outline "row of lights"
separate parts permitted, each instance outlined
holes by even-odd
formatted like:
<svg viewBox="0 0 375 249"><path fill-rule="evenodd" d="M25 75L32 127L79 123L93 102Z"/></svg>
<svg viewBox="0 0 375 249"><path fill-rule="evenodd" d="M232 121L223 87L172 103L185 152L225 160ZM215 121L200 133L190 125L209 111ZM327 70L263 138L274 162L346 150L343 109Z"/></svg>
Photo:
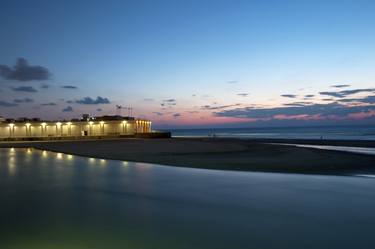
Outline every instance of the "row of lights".
<svg viewBox="0 0 375 249"><path fill-rule="evenodd" d="M9 127L13 128L15 125L14 123L10 123L9 125L8 123ZM62 124L61 122L57 122L56 125L57 126L61 126ZM30 123L26 123L25 125L26 127L30 127L31 125ZM41 123L41 127L42 126L44 127L48 125L45 123ZM103 121L98 122L101 124L99 125L103 125L106 123ZM95 122L91 121L90 120L89 125L93 125L94 123ZM67 122L66 125L72 125L72 122ZM122 124L126 124L128 122L124 121L123 120Z"/></svg>
<svg viewBox="0 0 375 249"><path fill-rule="evenodd" d="M139 120L135 121L138 123L144 123L151 124L151 121Z"/></svg>
<svg viewBox="0 0 375 249"><path fill-rule="evenodd" d="M137 122L151 124L151 121L141 121L137 120ZM10 123L9 126L9 127L13 128L15 125L14 123ZM103 121L99 121L100 125L104 125L106 123ZM57 122L56 125L57 126L61 126L62 124L61 122ZM30 123L26 123L25 125L26 127L30 127L31 125ZM89 121L89 125L93 125L94 123L93 121ZM45 123L41 123L41 126L45 127L47 124ZM67 122L66 125L72 125L72 122ZM122 124L127 124L127 121L122 121Z"/></svg>
<svg viewBox="0 0 375 249"><path fill-rule="evenodd" d="M144 123L151 124L151 121L148 121L138 120L135 122L140 123ZM10 123L9 125L10 129L13 129L15 125L14 123ZM30 123L26 123L25 125L28 130L31 125ZM40 125L44 128L48 125L44 122ZM58 127L59 127L63 124L61 122L57 122L56 125ZM88 122L90 126L94 125L94 122L92 121L90 121ZM104 121L100 121L99 123L102 127L105 123ZM68 122L65 124L71 126L72 124L72 122ZM127 124L127 121L122 121L122 124L125 125Z"/></svg>

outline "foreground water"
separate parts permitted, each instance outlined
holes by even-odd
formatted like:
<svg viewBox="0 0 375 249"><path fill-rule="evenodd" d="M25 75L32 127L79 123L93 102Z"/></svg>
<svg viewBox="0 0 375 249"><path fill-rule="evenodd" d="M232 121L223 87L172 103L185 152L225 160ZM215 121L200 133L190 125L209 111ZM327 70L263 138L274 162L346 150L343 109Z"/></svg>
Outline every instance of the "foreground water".
<svg viewBox="0 0 375 249"><path fill-rule="evenodd" d="M318 176L220 171L168 167L148 164L95 159L28 149L0 149L0 248L56 249L65 248L226 248L289 248L373 248L375 223L375 179L358 177Z"/></svg>

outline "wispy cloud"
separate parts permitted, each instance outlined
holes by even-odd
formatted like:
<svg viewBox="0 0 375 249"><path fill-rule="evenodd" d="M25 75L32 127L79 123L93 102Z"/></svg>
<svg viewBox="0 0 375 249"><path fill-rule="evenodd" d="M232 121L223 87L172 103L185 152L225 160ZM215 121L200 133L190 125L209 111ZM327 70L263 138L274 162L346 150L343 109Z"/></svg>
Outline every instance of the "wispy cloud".
<svg viewBox="0 0 375 249"><path fill-rule="evenodd" d="M296 106L300 107L310 105L314 103L310 102L294 102L292 103L287 103L282 105L287 106Z"/></svg>
<svg viewBox="0 0 375 249"><path fill-rule="evenodd" d="M17 103L30 103L34 102L34 100L30 98L24 98L20 99L14 99L14 102Z"/></svg>
<svg viewBox="0 0 375 249"><path fill-rule="evenodd" d="M349 87L352 85L344 84L339 84L337 85L333 85L330 87L335 88L344 88Z"/></svg>
<svg viewBox="0 0 375 249"><path fill-rule="evenodd" d="M30 86L22 86L18 87L12 87L10 88L14 91L21 92L30 92L28 93L39 92L36 89Z"/></svg>
<svg viewBox="0 0 375 249"><path fill-rule="evenodd" d="M44 83L40 85L40 88L43 89L48 89L52 86L51 85Z"/></svg>
<svg viewBox="0 0 375 249"><path fill-rule="evenodd" d="M288 98L296 98L297 96L298 95L290 94L284 94L280 95L280 96Z"/></svg>
<svg viewBox="0 0 375 249"><path fill-rule="evenodd" d="M239 104L225 105L221 105L217 106L207 105L201 106L201 109L204 110L217 110L233 107L241 105L242 104L237 103Z"/></svg>
<svg viewBox="0 0 375 249"><path fill-rule="evenodd" d="M239 82L240 81L235 80L231 80L226 82L229 84L235 84Z"/></svg>
<svg viewBox="0 0 375 249"><path fill-rule="evenodd" d="M0 99L0 106L3 107L14 107L19 105L16 103L12 103L4 101L1 101Z"/></svg>
<svg viewBox="0 0 375 249"><path fill-rule="evenodd" d="M53 102L48 102L50 103L42 103L41 106L56 106L57 104Z"/></svg>
<svg viewBox="0 0 375 249"><path fill-rule="evenodd" d="M367 104L375 104L375 96L366 96L368 97L360 98L355 98L345 99L341 99L337 100L338 102L345 103L354 103L352 102Z"/></svg>
<svg viewBox="0 0 375 249"><path fill-rule="evenodd" d="M331 92L323 91L325 92L319 92L320 95L324 95L339 98L343 98L347 96L359 93L375 93L375 88L368 88L366 89L359 89L347 90Z"/></svg>
<svg viewBox="0 0 375 249"><path fill-rule="evenodd" d="M375 88L368 88L366 89L362 89L346 90L340 92L340 93L346 96L348 95L352 95L353 94L366 92L369 93L375 93Z"/></svg>
<svg viewBox="0 0 375 249"><path fill-rule="evenodd" d="M168 102L173 103L171 102L176 102L176 99L166 99L162 101L164 102Z"/></svg>
<svg viewBox="0 0 375 249"><path fill-rule="evenodd" d="M246 97L250 94L246 93L239 93L237 95L242 97Z"/></svg>
<svg viewBox="0 0 375 249"><path fill-rule="evenodd" d="M181 116L183 116L179 113L174 113L172 116L175 118L177 118Z"/></svg>
<svg viewBox="0 0 375 249"><path fill-rule="evenodd" d="M65 85L60 87L64 89L69 89L73 90L78 89L78 87L70 85Z"/></svg>
<svg viewBox="0 0 375 249"><path fill-rule="evenodd" d="M173 98L169 99L164 99L161 104L161 106L165 107L166 106L171 107L176 105L177 103L176 104L176 99L172 99Z"/></svg>
<svg viewBox="0 0 375 249"><path fill-rule="evenodd" d="M48 69L44 67L40 66L33 66L29 65L27 60L23 58L18 58L15 66L11 67L10 67L6 65L0 65L0 76L8 80L24 81L41 80L48 80L50 77L50 73Z"/></svg>
<svg viewBox="0 0 375 249"><path fill-rule="evenodd" d="M73 112L74 111L73 108L74 107L68 106L66 108L62 109L62 112Z"/></svg>

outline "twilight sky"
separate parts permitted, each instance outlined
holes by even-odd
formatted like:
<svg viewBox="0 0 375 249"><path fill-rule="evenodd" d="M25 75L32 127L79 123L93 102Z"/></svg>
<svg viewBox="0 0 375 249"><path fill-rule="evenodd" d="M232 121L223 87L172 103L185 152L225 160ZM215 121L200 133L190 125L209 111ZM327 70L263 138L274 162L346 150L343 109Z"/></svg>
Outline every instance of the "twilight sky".
<svg viewBox="0 0 375 249"><path fill-rule="evenodd" d="M375 124L375 1L347 0L327 1L290 1L184 0L80 1L35 1L2 0L0 7L0 117L41 117L46 119L75 118L84 113L95 115L116 114L116 105L133 107L134 116L151 119L156 127L227 127L347 124ZM122 114L127 114L127 110L122 110Z"/></svg>

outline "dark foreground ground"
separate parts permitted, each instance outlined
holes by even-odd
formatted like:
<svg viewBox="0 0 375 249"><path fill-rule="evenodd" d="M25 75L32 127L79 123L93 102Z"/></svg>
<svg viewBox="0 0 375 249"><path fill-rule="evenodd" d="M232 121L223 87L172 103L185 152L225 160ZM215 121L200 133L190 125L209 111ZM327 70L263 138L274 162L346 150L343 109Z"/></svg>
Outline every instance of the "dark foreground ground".
<svg viewBox="0 0 375 249"><path fill-rule="evenodd" d="M43 150L47 150L90 157L152 163L167 165L211 169L277 172L317 174L354 174L358 173L365 174L375 173L375 156L355 154L344 152L322 150L281 145L269 144L274 142L333 145L365 147L375 147L375 141L337 141L265 139L249 140L209 138L173 138L171 139L126 139L83 141L35 142L0 143L0 147L32 147Z"/></svg>

